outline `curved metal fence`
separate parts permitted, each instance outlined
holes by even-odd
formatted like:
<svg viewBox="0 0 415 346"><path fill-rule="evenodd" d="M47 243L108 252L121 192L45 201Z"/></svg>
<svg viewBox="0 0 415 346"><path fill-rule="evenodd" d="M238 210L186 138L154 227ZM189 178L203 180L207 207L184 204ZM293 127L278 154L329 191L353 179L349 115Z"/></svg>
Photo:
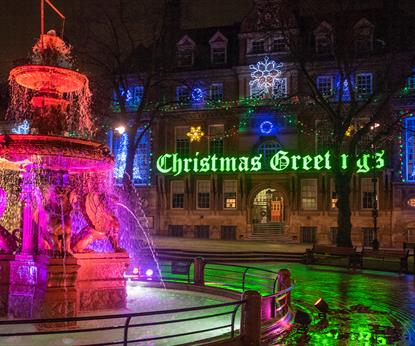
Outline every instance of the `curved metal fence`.
<svg viewBox="0 0 415 346"><path fill-rule="evenodd" d="M248 302L243 295L241 299L225 303L185 308L133 313L75 317L10 320L0 320L0 344L5 344L14 337L27 338L29 345L36 337L56 335L73 335L78 339L87 340L82 346L113 345L122 345L191 336L198 336L198 342L206 338L206 333L222 330L222 334L229 339L233 339L239 330L243 335L243 326L237 326L236 319L239 308L242 308L241 314L246 314L244 307ZM159 280L220 288L240 292L249 291L258 291L261 295L261 319L265 321L274 320L276 326L279 321L284 321L285 327L290 317L290 293L292 286L281 288L278 281L279 273L261 268L211 262L195 263L201 259L196 259L192 262L164 262L160 263L162 278L157 277L137 276L136 280L149 281L155 281ZM190 323L194 326L198 324L191 322L215 319L222 316L229 316L229 322L207 328L198 328L169 334L157 335L150 335L140 334L140 330L153 326L171 326L171 331L175 330L175 325ZM96 337L106 338L105 332L111 332L111 337L104 342L97 342ZM94 342L88 342L92 337L84 337L88 334L92 336ZM154 319L156 316L164 316L161 320Z"/></svg>

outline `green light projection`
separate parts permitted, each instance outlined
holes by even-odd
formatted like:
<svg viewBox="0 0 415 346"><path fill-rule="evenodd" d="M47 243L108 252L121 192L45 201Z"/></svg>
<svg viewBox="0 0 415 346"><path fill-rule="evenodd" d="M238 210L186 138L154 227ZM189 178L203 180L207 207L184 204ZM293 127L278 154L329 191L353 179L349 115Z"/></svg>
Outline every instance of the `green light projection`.
<svg viewBox="0 0 415 346"><path fill-rule="evenodd" d="M216 155L201 156L197 151L193 157L181 157L176 153L167 153L159 156L156 162L157 169L160 173L167 174L179 175L183 173L239 173L246 172L253 173L263 170L263 159L262 154L254 156L224 157L220 157ZM299 155L280 150L270 158L269 163L266 167L270 167L272 171L278 172L289 171L312 171L331 170L334 165L333 158L329 150L323 154L311 155ZM357 173L367 173L374 167L379 170L385 166L384 153L384 149L374 154L362 154L359 158L356 163L355 169ZM347 154L342 154L339 162L341 169L345 170L349 168L349 158Z"/></svg>

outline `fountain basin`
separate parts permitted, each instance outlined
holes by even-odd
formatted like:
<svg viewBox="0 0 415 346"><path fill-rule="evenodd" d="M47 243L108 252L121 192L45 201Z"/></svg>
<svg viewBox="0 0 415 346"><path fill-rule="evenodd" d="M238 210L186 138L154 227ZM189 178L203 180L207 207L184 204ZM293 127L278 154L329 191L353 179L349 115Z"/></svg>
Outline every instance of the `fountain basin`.
<svg viewBox="0 0 415 346"><path fill-rule="evenodd" d="M35 163L43 168L57 171L64 170L70 173L85 172L110 171L113 168L114 160L107 147L99 142L92 141L69 137L44 135L10 135L0 135L0 156L12 162L28 160L35 160Z"/></svg>
<svg viewBox="0 0 415 346"><path fill-rule="evenodd" d="M75 92L81 90L88 81L85 76L73 70L55 66L35 65L23 65L13 68L10 72L10 79L16 81L16 83L28 89L36 91L53 91L61 94L66 93Z"/></svg>
<svg viewBox="0 0 415 346"><path fill-rule="evenodd" d="M133 317L130 322L131 325L138 324L148 324L142 327L130 328L128 332L129 340L142 339L184 333L205 329L218 328L218 329L195 334L133 344L152 345L172 345L188 343L193 344L203 344L202 340L219 337L230 332L231 315L226 314L209 318L197 319L190 321L179 321L187 318L204 316L229 312L233 310L234 306L222 307L198 311L187 311L176 313L150 314L154 311L191 308L231 302L239 299L239 294L235 293L232 298L218 295L192 291L192 287L187 288L183 285L172 288L167 285L167 289L150 287L145 283L128 281L127 286L127 303L125 309L115 309L104 314L120 314L136 312L150 313L148 316ZM106 330L87 333L67 333L51 335L24 336L0 338L0 341L10 345L55 345L106 344L118 341L123 339L124 329ZM81 328L124 326L126 318L118 318L114 318L102 320L78 321L76 327ZM30 332L36 330L37 326L33 323L23 325L9 325L5 331L6 326L0 326L0 332ZM241 311L239 308L234 322L236 329L239 329ZM103 315L103 313L84 313L82 316L94 316ZM162 321L171 321L167 324L159 323ZM222 345L228 345L225 341Z"/></svg>

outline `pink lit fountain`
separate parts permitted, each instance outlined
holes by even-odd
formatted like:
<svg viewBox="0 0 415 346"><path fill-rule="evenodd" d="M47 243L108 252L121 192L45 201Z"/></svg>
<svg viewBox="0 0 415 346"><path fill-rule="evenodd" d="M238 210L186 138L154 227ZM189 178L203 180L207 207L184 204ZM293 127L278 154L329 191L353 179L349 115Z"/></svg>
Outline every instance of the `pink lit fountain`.
<svg viewBox="0 0 415 346"><path fill-rule="evenodd" d="M0 268L2 275L0 279L0 294L6 297L0 305L0 315L9 313L17 317L51 317L74 316L78 313L105 309L122 308L126 301L124 272L129 263L128 254L119 246L118 237L120 223L114 211L117 200L111 192L112 171L114 160L106 146L88 139L95 133L89 109L91 95L89 90L87 77L71 69L70 47L53 31L42 35L33 48L31 63L13 68L10 73L11 98L8 113L8 118L17 122L25 120L31 123L31 134L0 134ZM96 252L94 244L105 241L111 245L112 252Z"/></svg>

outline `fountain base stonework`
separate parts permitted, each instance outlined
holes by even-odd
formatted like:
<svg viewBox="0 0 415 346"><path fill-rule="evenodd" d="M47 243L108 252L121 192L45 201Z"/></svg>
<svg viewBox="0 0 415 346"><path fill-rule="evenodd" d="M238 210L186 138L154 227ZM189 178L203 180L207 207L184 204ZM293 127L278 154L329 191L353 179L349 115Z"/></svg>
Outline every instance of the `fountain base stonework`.
<svg viewBox="0 0 415 346"><path fill-rule="evenodd" d="M94 253L74 254L78 264L80 266L77 275L76 287L79 305L79 311L81 312L124 308L126 305L126 281L124 274L130 262L128 254L123 252L118 253Z"/></svg>
<svg viewBox="0 0 415 346"><path fill-rule="evenodd" d="M35 260L30 256L17 255L15 259L10 256L1 261L1 268L10 268L9 282L3 279L6 275L2 277L2 287L9 290L8 301L3 303L8 305L7 312L15 317L24 318L52 318L77 316L81 312L90 312L102 310L125 308L126 304L126 281L124 273L129 264L130 260L127 253L86 253L64 258L53 258L46 256L37 256ZM49 328L64 327L60 325L48 325Z"/></svg>

